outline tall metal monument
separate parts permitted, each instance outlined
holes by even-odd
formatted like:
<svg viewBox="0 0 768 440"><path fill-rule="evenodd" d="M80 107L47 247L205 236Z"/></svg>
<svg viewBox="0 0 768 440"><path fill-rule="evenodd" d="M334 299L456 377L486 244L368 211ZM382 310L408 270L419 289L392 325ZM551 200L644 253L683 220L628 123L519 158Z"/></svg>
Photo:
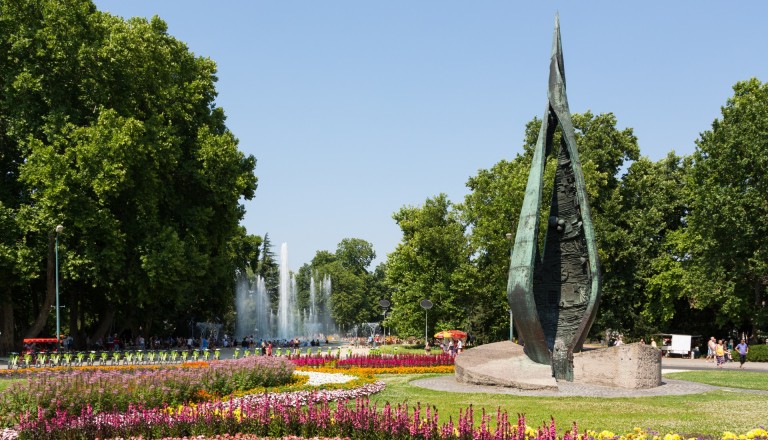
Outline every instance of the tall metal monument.
<svg viewBox="0 0 768 440"><path fill-rule="evenodd" d="M556 17L549 77L547 106L535 149L511 257L507 290L508 300L515 317L515 326L525 346L525 353L537 363L551 364L554 377L558 380L573 381L573 353L580 350L596 315L600 294L600 273L596 241L566 93L566 86L559 21ZM557 166L548 222L546 220L543 251L539 249L538 241L540 229L544 171L547 157L553 150L553 141L558 125L560 129L559 150L557 154Z"/></svg>

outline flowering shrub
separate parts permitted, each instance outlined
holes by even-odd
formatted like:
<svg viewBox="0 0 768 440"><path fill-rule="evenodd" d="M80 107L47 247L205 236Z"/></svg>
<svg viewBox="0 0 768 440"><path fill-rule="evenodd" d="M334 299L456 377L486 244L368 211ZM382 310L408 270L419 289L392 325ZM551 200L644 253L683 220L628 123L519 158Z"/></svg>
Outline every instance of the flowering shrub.
<svg viewBox="0 0 768 440"><path fill-rule="evenodd" d="M380 374L449 374L454 372L454 365L448 366L434 366L414 367L368 368L362 367L353 369L345 368L340 368L327 366L310 368L304 367L298 368L302 371L312 371L319 372L338 373L342 372L346 374L350 372L354 372L354 374L373 376Z"/></svg>
<svg viewBox="0 0 768 440"><path fill-rule="evenodd" d="M213 396L227 395L237 390L246 390L258 387L270 387L291 383L294 367L289 361L273 357L252 357L239 360L218 361L204 368L200 365L193 365L188 368L122 370L105 370L73 369L61 371L45 370L9 386L0 397L0 405L5 411L3 424L7 425L16 421L19 414L26 412L37 412L40 417L46 417L56 410L63 410L71 414L76 414L87 409L94 413L112 410L125 410L134 402L140 402L147 407L158 407L205 400Z"/></svg>
<svg viewBox="0 0 768 440"><path fill-rule="evenodd" d="M417 354L377 355L368 355L364 356L354 355L344 359L339 359L335 357L325 355L319 356L292 358L291 361L298 367L311 367L332 366L338 368L374 368L378 369L391 368L416 367L454 366L454 359L450 355L441 353L433 355Z"/></svg>
<svg viewBox="0 0 768 440"><path fill-rule="evenodd" d="M399 354L391 356L355 356L337 361L337 367L391 368L396 367L450 366L454 365L454 358L447 354L437 354L433 355L419 354Z"/></svg>

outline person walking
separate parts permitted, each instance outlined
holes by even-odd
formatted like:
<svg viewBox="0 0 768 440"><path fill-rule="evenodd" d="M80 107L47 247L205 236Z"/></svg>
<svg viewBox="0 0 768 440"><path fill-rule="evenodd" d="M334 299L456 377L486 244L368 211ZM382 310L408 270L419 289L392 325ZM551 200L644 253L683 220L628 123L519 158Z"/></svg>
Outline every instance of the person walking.
<svg viewBox="0 0 768 440"><path fill-rule="evenodd" d="M707 362L710 362L714 360L715 355L716 341L714 336L712 336L708 342L708 353L706 359Z"/></svg>
<svg viewBox="0 0 768 440"><path fill-rule="evenodd" d="M715 347L715 353L717 368L721 368L724 363L725 359L724 360L725 354L725 349L723 345L723 340L718 340L718 341Z"/></svg>
<svg viewBox="0 0 768 440"><path fill-rule="evenodd" d="M736 349L739 353L740 359L740 367L738 368L743 368L749 348L744 339L742 339L740 344L736 345Z"/></svg>

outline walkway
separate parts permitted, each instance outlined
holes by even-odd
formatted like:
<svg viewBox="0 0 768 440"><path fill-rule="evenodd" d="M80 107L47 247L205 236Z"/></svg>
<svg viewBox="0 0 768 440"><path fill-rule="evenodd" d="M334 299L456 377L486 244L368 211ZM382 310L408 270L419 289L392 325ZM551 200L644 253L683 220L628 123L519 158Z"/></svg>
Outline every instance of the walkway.
<svg viewBox="0 0 768 440"><path fill-rule="evenodd" d="M654 396L695 394L718 390L738 392L764 394L768 395L768 391L752 390L715 386L693 382L663 378L661 387L646 389L628 389L567 382L559 382L557 391L538 390L529 391L503 387L477 385L457 382L453 375L426 378L410 382L416 386L438 391L452 392L501 394L524 396L563 397L571 396L620 398L618 397L650 397ZM715 370L716 366L701 359L662 358L662 373L668 373L695 370ZM768 363L747 362L743 371L747 371L768 373ZM739 362L725 363L723 371L739 370Z"/></svg>

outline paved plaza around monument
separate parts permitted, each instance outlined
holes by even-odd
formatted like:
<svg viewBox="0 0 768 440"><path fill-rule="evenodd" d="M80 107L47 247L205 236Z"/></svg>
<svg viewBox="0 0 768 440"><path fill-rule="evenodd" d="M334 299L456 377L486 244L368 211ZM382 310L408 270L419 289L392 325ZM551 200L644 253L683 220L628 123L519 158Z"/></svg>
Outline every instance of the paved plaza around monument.
<svg viewBox="0 0 768 440"><path fill-rule="evenodd" d="M523 390L506 387L468 384L459 382L452 376L439 376L421 379L411 382L413 385L437 391L468 393L477 393L500 394L524 396L565 397L571 396L616 398L629 397L649 397L658 396L695 394L718 390L733 392L763 394L768 395L768 391L752 390L716 386L693 382L663 378L661 386L647 389L629 389L568 382L558 382L558 390ZM715 370L714 364L701 359L671 358L663 358L662 363L662 373L669 373L696 370ZM747 362L744 369L739 369L738 362L731 362L726 364L723 370L733 370L759 372L768 374L768 363Z"/></svg>

